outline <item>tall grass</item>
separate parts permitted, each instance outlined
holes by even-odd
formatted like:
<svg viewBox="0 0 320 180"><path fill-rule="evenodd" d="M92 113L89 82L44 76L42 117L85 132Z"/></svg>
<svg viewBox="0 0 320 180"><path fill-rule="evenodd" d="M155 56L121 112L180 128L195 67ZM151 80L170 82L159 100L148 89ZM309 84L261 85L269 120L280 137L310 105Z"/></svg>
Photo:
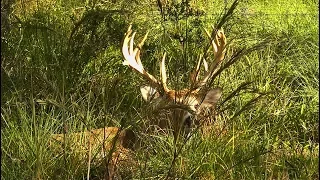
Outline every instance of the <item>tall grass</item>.
<svg viewBox="0 0 320 180"><path fill-rule="evenodd" d="M233 16L223 27L230 42L227 57L243 48L249 48L254 44L269 38L273 40L272 44L244 56L239 61L223 71L215 80L213 85L223 87L223 96L217 108L219 115L217 122L223 124L223 133L217 130L204 137L196 130L191 138L176 144L172 135L154 134L144 134L143 126L153 114L148 104L142 102L138 90L142 82L136 74L122 65L122 56L120 48L123 35L129 23L133 22L134 29L138 29L137 40L150 28L150 35L145 45L142 59L147 69L156 75L158 60L166 50L168 56L169 76L172 87L185 87L189 72L194 65L198 54L203 51L198 46L207 44L203 29L216 22L224 10L226 5L218 1L213 3L202 1L191 6L207 14L176 20L171 13L172 20L164 21L156 4L151 4L145 1L131 3L107 1L72 1L68 2L38 1L29 1L3 2L1 47L2 53L1 74L2 80L1 93L1 142L2 161L1 175L2 179L83 179L87 177L88 163L82 154L67 146L62 153L49 146L51 134L78 132L107 126L128 127L132 128L142 140L140 147L134 154L135 167L125 166L119 167L118 177L125 179L161 179L168 178L193 179L319 179L318 166L319 136L318 129L319 108L318 15L316 9L318 3L311 1L305 2L299 1L289 2L271 1L265 2L257 1L240 2ZM90 165L90 179L102 179L106 170L105 166L98 163Z"/></svg>

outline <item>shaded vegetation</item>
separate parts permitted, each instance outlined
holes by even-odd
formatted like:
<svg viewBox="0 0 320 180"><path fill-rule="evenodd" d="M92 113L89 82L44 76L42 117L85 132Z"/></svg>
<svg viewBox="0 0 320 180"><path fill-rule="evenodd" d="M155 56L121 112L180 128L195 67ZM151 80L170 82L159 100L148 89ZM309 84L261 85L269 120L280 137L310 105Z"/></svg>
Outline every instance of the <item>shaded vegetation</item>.
<svg viewBox="0 0 320 180"><path fill-rule="evenodd" d="M145 141L135 156L138 165L134 168L120 166L118 177L124 179L159 179L166 178L197 179L319 179L318 166L319 137L318 128L319 109L318 14L318 2L297 0L292 2L270 0L266 1L254 0L240 1L231 16L224 20L223 18L234 2L228 1L131 1L83 1L79 0L67 1L16 1L1 1L1 142L2 163L1 176L5 179L80 179L87 176L88 163L80 160L82 155L70 150L58 155L48 147L50 136L55 133L69 133L107 126L130 127ZM219 113L218 121L224 125L222 132L213 132L205 139L197 132L185 142L174 144L172 135L155 135L151 138L146 134L140 133L143 122L153 113L147 110L150 106L142 101L138 87L146 82L122 64L121 46L124 34L130 22L137 32L136 39L141 39L148 30L150 35L143 48L142 59L145 68L153 74L159 74L158 64L164 52L169 56L167 60L169 85L178 89L186 86L191 71L194 67L200 54L204 54L208 41L204 29L210 29L212 24L219 28L219 22L223 22L222 26L228 39L227 61L222 65L226 68L217 75L212 83L212 87L218 86L223 88L223 96L217 108ZM102 179L106 166L92 165L90 175L92 179ZM174 157L175 151L180 148L179 155ZM256 48L261 42L265 42L262 47ZM227 63L237 59L232 65Z"/></svg>

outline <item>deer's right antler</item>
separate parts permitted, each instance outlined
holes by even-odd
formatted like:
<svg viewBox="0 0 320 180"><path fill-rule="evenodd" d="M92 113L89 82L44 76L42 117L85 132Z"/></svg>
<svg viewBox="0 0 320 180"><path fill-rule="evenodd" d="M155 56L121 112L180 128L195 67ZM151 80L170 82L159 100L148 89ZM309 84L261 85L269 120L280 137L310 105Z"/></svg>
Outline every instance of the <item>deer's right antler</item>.
<svg viewBox="0 0 320 180"><path fill-rule="evenodd" d="M167 86L166 83L167 79L165 65L165 58L166 54L164 54L161 62L160 67L161 81L157 80L154 76L145 71L140 58L140 52L143 45L147 37L148 33L146 33L146 34L142 40L137 46L134 50L133 48L135 32L133 33L131 37L130 36L132 32L131 27L131 25L130 25L125 35L125 38L123 43L122 52L124 56L125 60L124 59L123 65L127 65L139 73L145 78L154 86L155 86L160 89L163 89L164 92L167 93L170 91ZM128 43L130 43L130 45L128 48Z"/></svg>

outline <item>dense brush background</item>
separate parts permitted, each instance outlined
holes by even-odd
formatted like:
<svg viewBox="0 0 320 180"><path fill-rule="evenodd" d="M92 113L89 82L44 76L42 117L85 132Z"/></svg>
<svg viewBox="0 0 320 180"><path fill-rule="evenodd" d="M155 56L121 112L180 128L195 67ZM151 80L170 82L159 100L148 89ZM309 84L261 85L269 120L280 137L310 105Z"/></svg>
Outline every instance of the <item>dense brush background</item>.
<svg viewBox="0 0 320 180"><path fill-rule="evenodd" d="M138 42L148 30L149 35L142 52L142 60L146 69L155 75L159 75L159 60L166 51L170 87L181 88L187 86L189 74L208 41L204 29L209 29L219 21L233 2L228 0L161 1L161 7L156 0L127 1L123 0L71 0L67 1L39 0L2 0L1 5L1 175L2 179L82 179L87 177L88 162L77 160L78 153L66 149L62 155L47 147L52 133L77 132L106 126L129 127L138 133L140 125L150 114L140 95L139 86L146 82L128 67L122 65L123 58L121 52L122 41L129 24L133 23L133 30L138 32L136 38ZM175 145L172 141L172 136L157 136L143 149L138 151L135 156L137 164L134 170L121 165L119 178L128 179L155 179L168 178L191 179L318 179L319 141L318 125L319 111L319 72L318 51L319 47L318 18L318 2L311 0L247 0L240 1L232 16L224 23L223 28L229 42L227 56L229 58L241 49L247 49L264 40L270 39L263 47L245 55L237 62L222 72L212 85L224 88L222 99L218 102L219 118L224 124L226 133L213 133L206 138L196 133L182 148L179 156L174 158ZM105 167L92 164L89 173L90 178L101 178Z"/></svg>

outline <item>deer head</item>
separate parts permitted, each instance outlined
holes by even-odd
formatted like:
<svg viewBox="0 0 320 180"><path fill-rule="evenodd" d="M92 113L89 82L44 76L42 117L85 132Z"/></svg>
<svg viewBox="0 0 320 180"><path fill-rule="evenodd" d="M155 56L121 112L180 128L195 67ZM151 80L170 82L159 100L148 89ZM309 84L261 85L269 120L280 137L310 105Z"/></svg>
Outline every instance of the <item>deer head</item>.
<svg viewBox="0 0 320 180"><path fill-rule="evenodd" d="M140 55L142 47L147 37L148 32L144 37L140 43L134 49L134 38L136 33L131 31L131 25L130 25L125 35L122 48L122 52L125 59L123 64L128 66L145 78L149 82L149 86L144 86L140 88L142 96L145 101L157 101L159 105L164 104L169 105L170 109L166 116L167 122L159 122L158 126L161 128L168 128L173 130L176 137L181 131L181 129L188 129L196 123L192 121L202 113L204 109L210 108L214 107L220 98L222 93L222 89L218 87L210 89L206 86L208 81L218 72L218 68L223 59L225 54L226 40L223 30L215 30L214 27L211 35L207 30L206 32L210 39L214 57L212 62L209 67L205 59L200 56L195 70L192 72L190 77L191 81L191 86L189 89L177 90L169 89L167 85L167 78L165 64L166 53L165 52L160 63L160 80L159 80L145 70L141 62ZM202 63L206 69L203 78L199 80L200 69Z"/></svg>

